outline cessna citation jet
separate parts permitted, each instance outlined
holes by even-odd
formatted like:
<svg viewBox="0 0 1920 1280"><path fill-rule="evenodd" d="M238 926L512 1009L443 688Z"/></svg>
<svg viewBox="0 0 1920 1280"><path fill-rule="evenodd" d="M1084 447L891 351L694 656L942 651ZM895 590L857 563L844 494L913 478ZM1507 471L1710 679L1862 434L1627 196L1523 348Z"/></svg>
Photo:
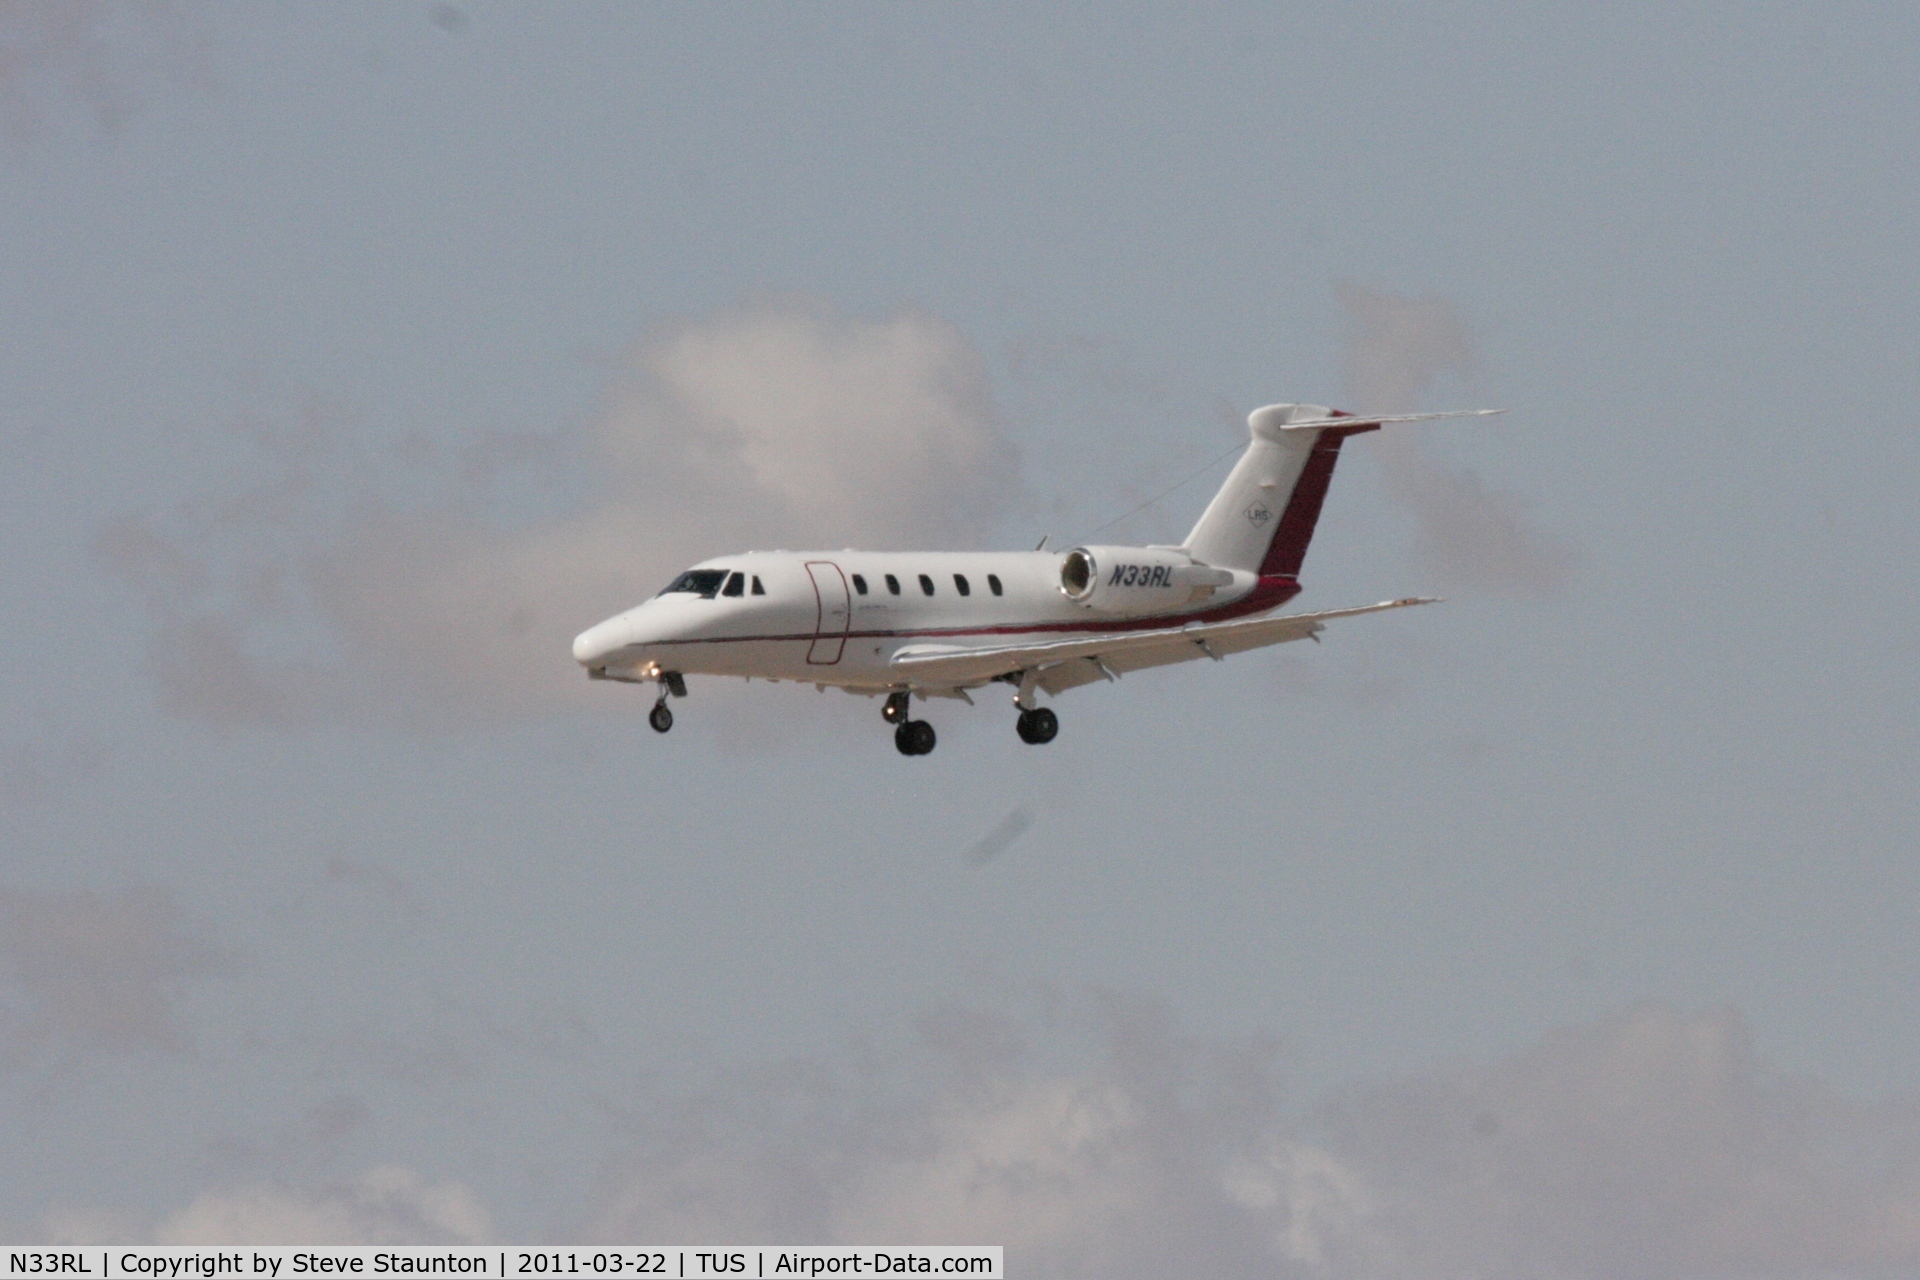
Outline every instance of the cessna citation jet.
<svg viewBox="0 0 1920 1280"><path fill-rule="evenodd" d="M787 680L885 698L883 713L902 755L925 755L936 746L932 724L912 717L912 697L972 700L968 693L996 682L1012 686L1018 736L1030 745L1050 742L1059 730L1056 713L1037 699L1135 670L1316 637L1328 620L1433 602L1411 598L1315 613L1265 616L1300 592L1298 577L1344 439L1388 423L1480 415L1497 411L1358 417L1319 406L1272 405L1249 415L1251 443L1185 541L1177 546L1081 546L1066 550L988 553L752 552L715 558L688 569L651 600L587 629L574 640L573 654L591 678L659 686L649 724L664 734L674 723L667 696L685 697L687 674Z"/></svg>

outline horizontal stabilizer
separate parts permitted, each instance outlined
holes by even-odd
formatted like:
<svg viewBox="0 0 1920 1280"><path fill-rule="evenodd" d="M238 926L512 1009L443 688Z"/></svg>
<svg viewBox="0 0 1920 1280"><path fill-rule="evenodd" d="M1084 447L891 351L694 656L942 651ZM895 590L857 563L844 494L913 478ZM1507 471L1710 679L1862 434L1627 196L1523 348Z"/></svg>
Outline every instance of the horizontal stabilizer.
<svg viewBox="0 0 1920 1280"><path fill-rule="evenodd" d="M1499 415L1508 411L1503 409L1482 409L1474 410L1433 412L1392 415L1321 417L1281 423L1278 428L1283 431L1291 431L1337 427L1349 428L1470 417Z"/></svg>
<svg viewBox="0 0 1920 1280"><path fill-rule="evenodd" d="M1086 681L1067 672L1077 668L1090 679L1106 678L1128 671L1205 657L1220 659L1230 654L1315 636L1329 620L1436 602L1435 598L1409 598L1344 609L1148 630L1109 633L1101 636L976 648L942 644L912 645L897 651L890 662L893 670L916 685L971 686L1020 671L1062 669L1063 680L1040 679L1051 692Z"/></svg>

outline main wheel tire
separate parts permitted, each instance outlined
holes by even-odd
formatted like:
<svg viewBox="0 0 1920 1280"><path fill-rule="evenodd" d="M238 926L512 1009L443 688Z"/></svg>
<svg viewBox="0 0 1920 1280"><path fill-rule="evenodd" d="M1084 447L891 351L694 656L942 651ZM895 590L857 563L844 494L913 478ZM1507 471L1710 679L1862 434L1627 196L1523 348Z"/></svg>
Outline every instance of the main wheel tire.
<svg viewBox="0 0 1920 1280"><path fill-rule="evenodd" d="M910 732L915 755L926 755L933 751L937 742L937 736L932 723L923 720L907 722L906 727Z"/></svg>
<svg viewBox="0 0 1920 1280"><path fill-rule="evenodd" d="M1048 743L1058 734L1058 717L1050 708L1042 707L1021 714L1017 722L1017 731L1024 742L1036 745Z"/></svg>
<svg viewBox="0 0 1920 1280"><path fill-rule="evenodd" d="M660 702L653 707L648 717L649 724L655 731L663 734L669 731L673 724L673 714L665 702Z"/></svg>
<svg viewBox="0 0 1920 1280"><path fill-rule="evenodd" d="M911 756L917 754L914 744L913 722L901 723L896 729L894 736L896 747L902 755Z"/></svg>

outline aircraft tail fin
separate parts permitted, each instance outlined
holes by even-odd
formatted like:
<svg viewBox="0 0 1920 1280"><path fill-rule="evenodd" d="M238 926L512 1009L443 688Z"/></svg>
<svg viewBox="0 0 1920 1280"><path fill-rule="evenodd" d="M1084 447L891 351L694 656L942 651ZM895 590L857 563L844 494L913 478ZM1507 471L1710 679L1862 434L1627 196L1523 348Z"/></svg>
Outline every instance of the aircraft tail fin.
<svg viewBox="0 0 1920 1280"><path fill-rule="evenodd" d="M1183 549L1201 562L1219 568L1255 571L1261 576L1297 577L1313 533L1345 438L1378 429L1383 424L1494 414L1500 409L1360 417L1320 406L1283 404L1259 408L1249 415L1250 444L1183 544Z"/></svg>
<svg viewBox="0 0 1920 1280"><path fill-rule="evenodd" d="M1321 425L1288 431L1290 422L1328 424L1337 420L1333 410L1317 405L1271 405L1253 411L1248 420L1252 441L1184 542L1183 549L1201 562L1219 568L1255 571L1262 575L1297 575L1313 532L1343 441L1348 435L1377 429L1377 424Z"/></svg>

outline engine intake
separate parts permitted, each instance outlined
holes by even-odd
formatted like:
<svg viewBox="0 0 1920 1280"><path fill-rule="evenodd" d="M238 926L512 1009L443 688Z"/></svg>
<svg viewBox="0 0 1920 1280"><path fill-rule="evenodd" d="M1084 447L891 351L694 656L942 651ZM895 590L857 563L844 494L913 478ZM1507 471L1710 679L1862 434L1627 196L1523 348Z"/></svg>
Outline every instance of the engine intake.
<svg viewBox="0 0 1920 1280"><path fill-rule="evenodd" d="M1088 599L1094 588L1098 570L1097 563L1091 552L1083 548L1076 548L1067 554L1062 564L1061 575L1061 590L1071 599L1081 603Z"/></svg>

